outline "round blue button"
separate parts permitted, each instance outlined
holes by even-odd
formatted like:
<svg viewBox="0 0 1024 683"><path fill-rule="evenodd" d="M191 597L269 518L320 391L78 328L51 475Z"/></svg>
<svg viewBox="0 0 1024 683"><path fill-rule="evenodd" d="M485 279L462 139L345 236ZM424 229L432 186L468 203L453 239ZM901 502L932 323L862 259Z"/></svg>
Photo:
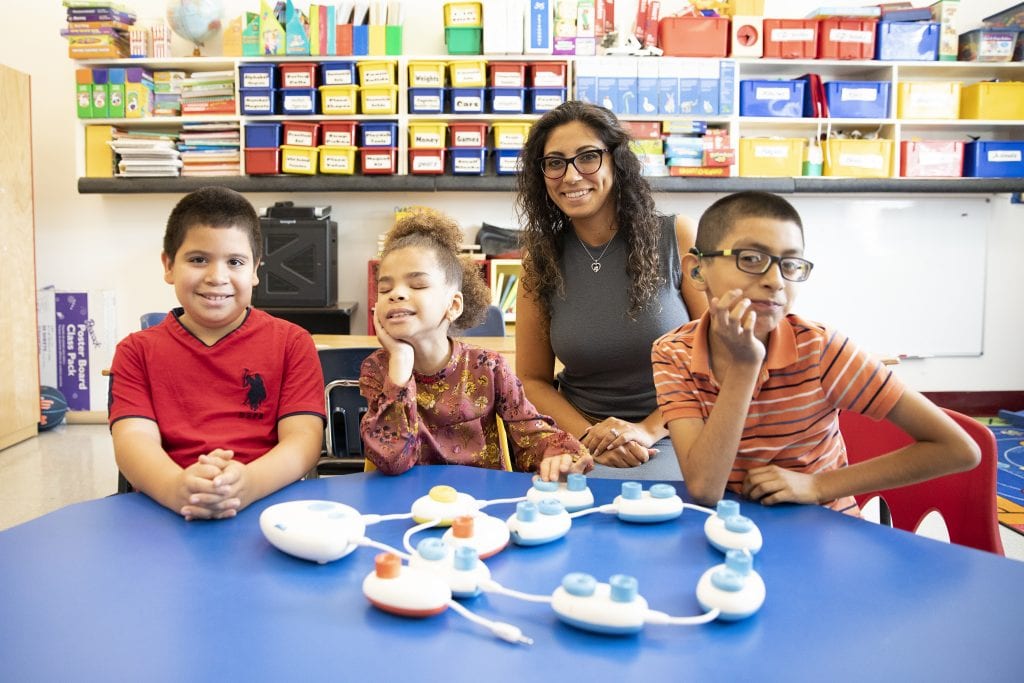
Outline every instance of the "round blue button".
<svg viewBox="0 0 1024 683"><path fill-rule="evenodd" d="M589 597L595 592L597 583L595 578L589 574L578 572L573 572L565 576L562 581L562 588L571 595L581 597Z"/></svg>
<svg viewBox="0 0 1024 683"><path fill-rule="evenodd" d="M618 574L609 578L610 592L610 597L613 602L626 603L633 601L637 594L638 590L638 582L636 578L628 575Z"/></svg>
<svg viewBox="0 0 1024 683"><path fill-rule="evenodd" d="M561 502L553 498L542 499L538 504L538 508L541 514L549 516L561 514L564 510L564 507Z"/></svg>
<svg viewBox="0 0 1024 683"><path fill-rule="evenodd" d="M530 501L520 501L516 507L516 519L525 522L530 522L534 521L537 515L537 505Z"/></svg>
<svg viewBox="0 0 1024 683"><path fill-rule="evenodd" d="M447 547L444 541L439 538L425 538L418 543L417 550L420 556L429 561L437 561L443 559L447 552Z"/></svg>
<svg viewBox="0 0 1024 683"><path fill-rule="evenodd" d="M721 500L717 502L716 511L717 516L721 518L725 518L739 514L739 502L732 500Z"/></svg>
<svg viewBox="0 0 1024 683"><path fill-rule="evenodd" d="M567 476L567 489L570 491L583 491L587 486L587 479L585 475L578 473L572 473Z"/></svg>
<svg viewBox="0 0 1024 683"><path fill-rule="evenodd" d="M676 495L676 491L674 487L668 484L655 484L650 487L649 491L652 498L661 499L671 498Z"/></svg>
<svg viewBox="0 0 1024 683"><path fill-rule="evenodd" d="M751 531L754 527L753 521L743 515L736 514L725 518L724 523L725 526L728 531L739 533L746 533Z"/></svg>
<svg viewBox="0 0 1024 683"><path fill-rule="evenodd" d="M555 481L545 481L537 478L533 483L533 489L544 492L554 492L558 490L559 484Z"/></svg>
<svg viewBox="0 0 1024 683"><path fill-rule="evenodd" d="M458 571L470 571L476 567L478 560L478 554L475 548L468 546L461 546L455 549L454 558L454 568Z"/></svg>
<svg viewBox="0 0 1024 683"><path fill-rule="evenodd" d="M623 482L621 486L621 494L624 499L635 500L640 499L642 495L642 485L638 482Z"/></svg>

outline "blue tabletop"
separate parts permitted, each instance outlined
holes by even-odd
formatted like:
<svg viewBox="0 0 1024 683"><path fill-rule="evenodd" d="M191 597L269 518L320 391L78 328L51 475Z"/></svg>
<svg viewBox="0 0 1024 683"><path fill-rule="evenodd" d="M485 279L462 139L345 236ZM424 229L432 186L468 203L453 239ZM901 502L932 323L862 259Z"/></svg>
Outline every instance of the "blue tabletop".
<svg viewBox="0 0 1024 683"><path fill-rule="evenodd" d="M0 533L0 680L383 680L493 681L562 679L671 681L684 680L1016 680L1022 665L1012 646L1018 639L1024 563L887 529L814 506L763 507L746 502L741 512L756 521L765 539L754 565L767 585L767 601L758 613L743 621L692 626L648 626L632 637L597 635L560 623L549 606L488 593L463 603L482 616L515 624L536 641L531 647L507 643L450 611L428 619L404 619L372 608L360 590L378 551L364 547L333 563L319 565L288 556L271 546L259 530L259 514L270 505L288 500L321 499L342 502L366 513L400 513L436 484L448 484L479 499L524 495L530 484L528 475L449 466L417 467L401 477L359 474L299 482L253 505L233 520L189 523L140 494L127 494L70 506ZM486 561L497 582L528 593L551 594L566 573L582 570L602 581L619 572L634 575L651 608L680 617L702 613L694 592L700 574L723 559L702 534L706 515L687 509L679 519L654 525L629 524L602 513L576 519L568 537L544 546L510 548ZM399 546L410 521L387 521L367 528L373 539ZM620 482L589 479L598 504L609 502L619 493ZM508 504L486 509L502 519L515 512Z"/></svg>

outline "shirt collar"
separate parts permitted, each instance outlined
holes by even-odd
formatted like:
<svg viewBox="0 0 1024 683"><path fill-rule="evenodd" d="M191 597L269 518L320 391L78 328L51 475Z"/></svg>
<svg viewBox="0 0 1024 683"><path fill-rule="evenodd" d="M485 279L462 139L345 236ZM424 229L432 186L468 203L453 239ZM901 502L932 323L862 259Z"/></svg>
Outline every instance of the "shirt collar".
<svg viewBox="0 0 1024 683"><path fill-rule="evenodd" d="M770 371L781 369L794 363L797 359L796 335L787 315L769 335L766 357L761 369L761 381L766 380ZM710 313L706 311L699 319L692 344L691 359L691 374L699 374L711 378L709 347Z"/></svg>

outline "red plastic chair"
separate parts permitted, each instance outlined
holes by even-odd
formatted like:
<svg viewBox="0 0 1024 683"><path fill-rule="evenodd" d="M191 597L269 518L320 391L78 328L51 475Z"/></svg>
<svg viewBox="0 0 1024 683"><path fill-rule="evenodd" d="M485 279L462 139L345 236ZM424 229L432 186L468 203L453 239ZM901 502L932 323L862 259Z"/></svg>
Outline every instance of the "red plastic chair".
<svg viewBox="0 0 1024 683"><path fill-rule="evenodd" d="M997 517L996 488L998 450L994 436L989 429L977 421L955 411L944 409L977 443L981 451L981 462L974 469L898 488L855 496L860 505L879 495L889 509L892 527L914 532L928 513L934 510L941 514L948 529L951 542L1003 555ZM901 429L887 420L876 421L857 413L842 411L839 417L840 430L846 444L849 462L853 464L887 453L912 443L913 439Z"/></svg>

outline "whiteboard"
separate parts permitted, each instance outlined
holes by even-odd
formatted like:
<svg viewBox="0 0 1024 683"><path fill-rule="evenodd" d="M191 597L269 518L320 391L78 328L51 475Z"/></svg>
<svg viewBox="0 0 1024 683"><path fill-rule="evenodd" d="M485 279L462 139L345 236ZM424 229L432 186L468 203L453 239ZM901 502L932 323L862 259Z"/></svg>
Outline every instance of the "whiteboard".
<svg viewBox="0 0 1024 683"><path fill-rule="evenodd" d="M816 264L809 280L801 285L792 311L810 320L826 323L848 335L860 348L880 356L977 356L982 354L988 229L992 214L991 200L984 196L889 198L864 198L788 196L801 215L805 230L805 257Z"/></svg>

